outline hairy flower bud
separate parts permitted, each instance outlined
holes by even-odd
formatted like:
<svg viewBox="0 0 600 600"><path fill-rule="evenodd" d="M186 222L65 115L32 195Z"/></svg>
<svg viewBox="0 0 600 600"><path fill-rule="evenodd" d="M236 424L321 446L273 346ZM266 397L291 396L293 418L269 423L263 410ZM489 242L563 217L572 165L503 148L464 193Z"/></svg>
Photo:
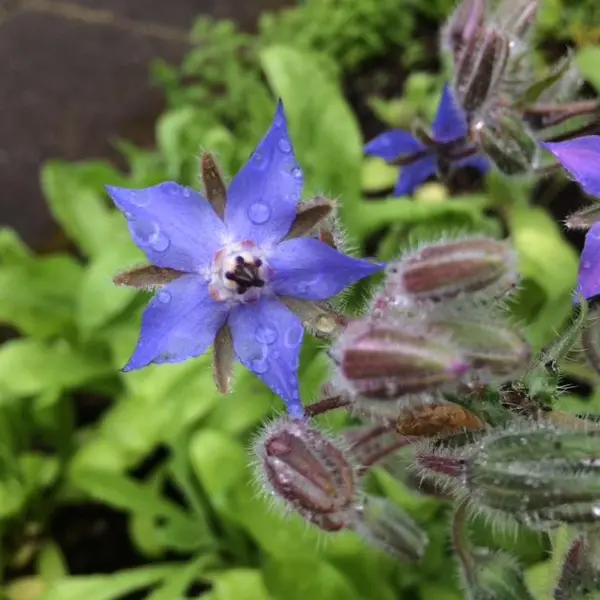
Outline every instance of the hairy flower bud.
<svg viewBox="0 0 600 600"><path fill-rule="evenodd" d="M502 31L515 41L520 41L527 37L535 22L539 8L539 0L504 0L499 6L494 15L494 21Z"/></svg>
<svg viewBox="0 0 600 600"><path fill-rule="evenodd" d="M416 562L423 558L428 543L428 539L425 533L404 510L387 499L372 496L368 496L357 512L357 518L353 525L352 529L363 536L367 541L388 553L407 561Z"/></svg>
<svg viewBox="0 0 600 600"><path fill-rule="evenodd" d="M451 316L432 317L431 322L432 329L450 337L464 355L471 363L476 378L484 380L492 379L496 381L511 379L527 369L531 356L529 344L520 332L500 318L494 318L493 314L482 317Z"/></svg>
<svg viewBox="0 0 600 600"><path fill-rule="evenodd" d="M468 115L472 115L494 102L502 81L509 56L510 43L508 37L499 29L489 26L480 30L477 36L468 40L456 69L455 78L453 87L456 91L460 104Z"/></svg>
<svg viewBox="0 0 600 600"><path fill-rule="evenodd" d="M521 118L509 113L501 113L475 124L475 132L479 145L488 158L493 162L498 169L507 175L515 175L531 171L537 165L539 153L538 143L528 130Z"/></svg>
<svg viewBox="0 0 600 600"><path fill-rule="evenodd" d="M450 18L446 26L442 29L441 40L441 44L443 49L452 53L453 60L455 64L460 61L464 48L468 45L470 40L474 39L478 35L484 24L485 18L485 0L463 0L458 6Z"/></svg>
<svg viewBox="0 0 600 600"><path fill-rule="evenodd" d="M342 444L325 435L317 429L302 421L280 420L271 425L259 439L255 447L259 460L259 467L261 478L267 485L273 494L311 523L326 531L337 531L346 527L353 518L357 493L357 477L354 467L350 464L341 448Z"/></svg>
<svg viewBox="0 0 600 600"><path fill-rule="evenodd" d="M469 364L455 346L443 339L428 334L427 330L409 322L370 322L362 320L350 324L339 339L336 356L343 384L353 393L371 400L382 400L397 399L405 395L436 391L454 382L469 369Z"/></svg>
<svg viewBox="0 0 600 600"><path fill-rule="evenodd" d="M381 305L397 303L397 299L407 299L413 302L447 301L469 293L469 297L486 298L497 298L514 288L518 280L515 252L508 244L491 238L481 236L433 243L408 254L401 260L390 264L387 273L386 282L383 290L376 299Z"/></svg>
<svg viewBox="0 0 600 600"><path fill-rule="evenodd" d="M507 431L484 438L467 463L465 484L469 491L469 499L476 507L493 509L514 517L527 525L547 527L563 523L582 525L600 522L600 428L591 426L587 429L560 429L546 423L534 425L520 431Z"/></svg>

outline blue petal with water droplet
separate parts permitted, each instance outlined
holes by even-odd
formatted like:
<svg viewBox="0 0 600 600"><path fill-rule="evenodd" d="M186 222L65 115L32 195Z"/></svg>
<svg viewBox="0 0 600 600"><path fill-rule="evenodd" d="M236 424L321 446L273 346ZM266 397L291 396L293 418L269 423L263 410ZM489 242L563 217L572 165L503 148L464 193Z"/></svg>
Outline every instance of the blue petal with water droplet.
<svg viewBox="0 0 600 600"><path fill-rule="evenodd" d="M228 322L232 335L235 354L240 362L257 375L270 389L284 400L289 414L294 418L302 418L304 411L300 400L298 376L297 372L303 336L303 327L301 321L279 301L272 297L265 297L255 304L241 304L232 309ZM271 333L264 337L265 330Z"/></svg>
<svg viewBox="0 0 600 600"><path fill-rule="evenodd" d="M233 179L229 187L225 212L225 222L231 234L238 240L251 240L259 244L269 244L278 242L288 233L296 215L296 207L301 198L303 183L302 171L295 157L282 104L279 102L274 120L267 133L247 162Z"/></svg>
<svg viewBox="0 0 600 600"><path fill-rule="evenodd" d="M213 342L218 330L225 322L229 309L225 303L215 302L209 295L207 283L203 278L195 275L185 275L166 286L151 301L143 314L139 341L131 358L123 370L130 371L142 368L152 363L174 363L202 355Z"/></svg>
<svg viewBox="0 0 600 600"><path fill-rule="evenodd" d="M364 150L367 155L379 157L387 161L392 161L403 155L411 154L419 151L425 148L423 144L406 131L394 129L384 132L366 144Z"/></svg>
<svg viewBox="0 0 600 600"><path fill-rule="evenodd" d="M583 250L581 255L576 293L582 295L586 300L600 294L600 223L596 223L587 233Z"/></svg>
<svg viewBox="0 0 600 600"><path fill-rule="evenodd" d="M551 152L568 172L582 187L585 192L596 197L600 197L600 171L598 164L600 157L600 136L584 136L561 142L544 143L540 144Z"/></svg>
<svg viewBox="0 0 600 600"><path fill-rule="evenodd" d="M353 258L340 253L326 244L313 238L299 238L283 242L276 247L269 259L269 265L272 270L272 287L278 295L287 296L308 300L324 300L337 294L350 285L381 270L384 265Z"/></svg>
<svg viewBox="0 0 600 600"><path fill-rule="evenodd" d="M145 253L151 263L159 267L170 268L191 273L197 272L209 265L226 235L225 227L208 202L197 192L173 182L167 182L142 189L129 189L107 186L107 190L117 207L125 214L133 240Z"/></svg>

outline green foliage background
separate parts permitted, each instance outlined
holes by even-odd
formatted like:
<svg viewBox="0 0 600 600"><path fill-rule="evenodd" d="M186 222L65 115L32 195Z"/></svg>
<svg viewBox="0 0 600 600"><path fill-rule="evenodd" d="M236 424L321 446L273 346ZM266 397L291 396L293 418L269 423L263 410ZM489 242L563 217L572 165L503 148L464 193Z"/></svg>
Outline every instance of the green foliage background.
<svg viewBox="0 0 600 600"><path fill-rule="evenodd" d="M46 164L40 180L53 216L79 251L35 257L10 230L0 230L0 319L22 335L0 345L0 567L4 573L2 595L12 600L112 600L136 591L150 600L183 600L192 583L204 585L206 600L329 600L458 600L462 598L447 538L447 506L416 494L381 470L374 472L368 483L372 492L386 495L406 508L428 531L432 545L419 568L403 565L370 548L349 532L325 539L294 517L283 517L258 495L252 479L250 443L259 427L282 407L252 375L240 369L234 393L222 398L215 390L208 356L182 364L154 367L125 375L119 371L134 346L147 296L111 286L113 273L145 261L130 240L123 217L109 206L103 185L143 187L168 179L197 186L199 148L214 150L229 177L238 170L269 125L276 96L284 100L297 153L306 174L306 196L323 193L340 199L342 221L354 246L364 250L368 240L379 240L377 253L384 259L397 254L406 244L450 230L479 231L499 235L504 222L519 251L524 284L515 307L537 348L548 341L569 316L578 257L546 210L533 204L532 186L490 177L482 192L451 198L441 186L428 186L413 199L365 199L389 187L397 174L378 162L363 159L363 131L344 93L352 79L371 72L374 89L364 92L365 102L383 122L406 127L414 116L431 117L444 78L436 58L434 29L455 4L448 0L310 0L292 11L264 16L258 37L241 33L230 23L199 20L191 34L195 44L178 69L156 62L152 76L164 89L169 105L156 124L156 149L144 150L124 141L118 144L129 165L125 173L103 161ZM53 512L94 501L127 514L129 539L147 565L112 573L72 574L50 527ZM571 23L567 36L587 45L577 60L592 84L600 85L596 65L600 49L589 45L598 34L588 16L597 13L596 1L547 0L543 5L540 36L545 45L565 37L564 21ZM530 532L491 534L482 524L475 532L478 543L512 550L523 562L540 600L547 598L549 540ZM301 373L303 399L311 400L328 374L321 346L310 339L303 351ZM77 404L90 397L103 399L108 408L92 423L80 423ZM404 84L394 100L375 97L398 73ZM565 397L563 409L576 412L584 406L577 397ZM344 417L330 417L323 423L332 430L343 426ZM143 478L132 472L150 461ZM584 407L592 411L600 400L597 395ZM362 289L354 294L359 306Z"/></svg>

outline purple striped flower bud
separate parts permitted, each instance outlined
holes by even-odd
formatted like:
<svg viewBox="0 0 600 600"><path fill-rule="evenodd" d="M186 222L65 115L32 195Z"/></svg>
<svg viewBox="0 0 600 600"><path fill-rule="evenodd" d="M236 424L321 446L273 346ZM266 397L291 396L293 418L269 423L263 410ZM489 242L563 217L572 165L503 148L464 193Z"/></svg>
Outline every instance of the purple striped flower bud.
<svg viewBox="0 0 600 600"><path fill-rule="evenodd" d="M361 319L350 324L339 338L336 357L343 386L354 394L370 400L385 401L412 394L418 394L441 390L454 383L470 369L470 363L453 344L436 335L432 335L423 327L409 321L369 322Z"/></svg>
<svg viewBox="0 0 600 600"><path fill-rule="evenodd" d="M327 436L304 421L293 421L282 419L272 424L259 439L255 447L259 460L260 478L275 497L279 498L290 508L298 513L307 521L326 531L333 532L346 528L353 519L357 494L357 475L342 449L344 444Z"/></svg>
<svg viewBox="0 0 600 600"><path fill-rule="evenodd" d="M419 250L409 253L401 260L390 265L383 291L375 299L375 309L408 301L415 302L447 301L466 294L472 297L493 299L501 296L514 288L518 280L516 253L507 243L481 236L440 242L428 245Z"/></svg>

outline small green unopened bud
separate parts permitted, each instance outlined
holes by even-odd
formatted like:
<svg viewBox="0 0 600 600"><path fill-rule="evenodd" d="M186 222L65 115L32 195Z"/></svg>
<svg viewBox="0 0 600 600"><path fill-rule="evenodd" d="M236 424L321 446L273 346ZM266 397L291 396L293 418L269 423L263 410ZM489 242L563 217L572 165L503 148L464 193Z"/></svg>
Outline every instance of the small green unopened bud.
<svg viewBox="0 0 600 600"><path fill-rule="evenodd" d="M413 520L407 513L387 499L369 496L357 512L357 518L353 525L352 529L363 536L366 540L389 554L410 562L416 562L423 558L428 542L426 534Z"/></svg>
<svg viewBox="0 0 600 600"><path fill-rule="evenodd" d="M465 294L473 297L494 299L501 296L514 288L518 280L516 254L508 244L491 238L481 236L435 243L408 254L401 260L390 265L383 291L375 301L393 305L396 299L406 298L414 302L425 302L449 300Z"/></svg>
<svg viewBox="0 0 600 600"><path fill-rule="evenodd" d="M498 318L488 315L489 319L450 316L440 317L433 317L431 323L434 330L438 330L446 335L450 334L452 340L461 350L464 356L470 361L473 368L475 377L482 380L491 379L495 381L511 379L527 369L531 357L530 346L523 336L513 327Z"/></svg>
<svg viewBox="0 0 600 600"><path fill-rule="evenodd" d="M475 125L475 130L478 142L484 152L500 171L507 175L515 175L530 172L538 162L539 147L535 139L530 133L521 118L504 112L487 121L483 121Z"/></svg>
<svg viewBox="0 0 600 600"><path fill-rule="evenodd" d="M565 430L546 424L537 424L521 431L493 434L483 439L467 464L465 481L470 493L469 497L475 506L493 509L513 516L527 525L534 526L540 524L544 527L565 523L582 525L600 522L600 428Z"/></svg>
<svg viewBox="0 0 600 600"><path fill-rule="evenodd" d="M326 531L337 531L347 527L354 514L357 484L355 471L338 445L332 440L315 428L302 421L280 420L269 427L255 446L258 457L261 478L271 490L273 495L281 499L291 508L300 514L304 519Z"/></svg>
<svg viewBox="0 0 600 600"><path fill-rule="evenodd" d="M469 363L455 346L439 337L429 335L426 331L411 323L401 322L394 323L357 321L350 324L339 339L337 357L341 376L351 392L372 400L382 400L397 399L405 395L435 391L455 382L469 370Z"/></svg>

